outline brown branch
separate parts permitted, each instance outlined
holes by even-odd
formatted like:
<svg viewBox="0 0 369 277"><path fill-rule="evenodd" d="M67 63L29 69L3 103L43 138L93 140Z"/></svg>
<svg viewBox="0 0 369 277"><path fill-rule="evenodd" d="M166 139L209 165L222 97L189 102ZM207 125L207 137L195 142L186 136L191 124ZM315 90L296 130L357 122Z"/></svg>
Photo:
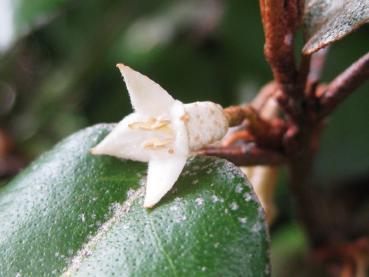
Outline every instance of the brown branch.
<svg viewBox="0 0 369 277"><path fill-rule="evenodd" d="M265 45L264 50L266 58L270 65L275 79L282 92L279 100L286 105L282 105L288 114L299 113L299 103L303 95L302 85L296 90L296 83L298 74L294 54L294 39L296 30L301 24L304 2L300 0L285 1L277 0L260 0L261 13L265 36ZM289 97L294 101L287 101Z"/></svg>
<svg viewBox="0 0 369 277"><path fill-rule="evenodd" d="M281 148L283 134L284 134L287 127L283 121L279 119L275 118L268 120L261 117L258 111L256 111L253 107L249 106L232 106L223 110L228 119L230 126L235 126L239 125L244 122L245 130L237 131L232 134L237 136L237 132L247 133L247 138L254 138L258 145L263 147L272 148Z"/></svg>
<svg viewBox="0 0 369 277"><path fill-rule="evenodd" d="M249 124L253 129L258 130L266 127L267 124L269 128L268 122L264 121L266 120L261 119L258 113L254 108L249 105L245 105L247 106L231 106L224 109L224 113L227 118L230 127L238 126L246 120L250 123Z"/></svg>
<svg viewBox="0 0 369 277"><path fill-rule="evenodd" d="M365 82L369 80L369 53L367 53L343 72L330 83L326 91L321 97L320 103L321 105L321 112L320 117L323 118L332 112L344 99L350 95L361 85Z"/></svg>
<svg viewBox="0 0 369 277"><path fill-rule="evenodd" d="M224 113L227 119L229 126L232 127L240 125L246 118L248 116L245 107L239 106L231 106L224 109Z"/></svg>
<svg viewBox="0 0 369 277"><path fill-rule="evenodd" d="M219 148L220 147L209 147L201 150L196 153L200 154L224 158L230 161L239 166L269 165L279 165L285 162L285 157L278 153L273 151L262 149L258 147L253 143L249 143L241 146L227 146Z"/></svg>

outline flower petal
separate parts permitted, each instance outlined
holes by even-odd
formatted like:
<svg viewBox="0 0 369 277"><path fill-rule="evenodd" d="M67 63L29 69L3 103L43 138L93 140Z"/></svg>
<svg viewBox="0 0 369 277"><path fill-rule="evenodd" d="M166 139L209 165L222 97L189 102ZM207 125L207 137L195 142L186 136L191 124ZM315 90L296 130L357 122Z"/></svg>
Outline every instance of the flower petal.
<svg viewBox="0 0 369 277"><path fill-rule="evenodd" d="M188 131L185 122L182 118L186 115L185 111L185 107L183 103L177 100L175 100L175 101L171 108L170 113L172 128L174 132L175 138L174 147L176 156L177 155L182 155L186 156L189 154L188 135Z"/></svg>
<svg viewBox="0 0 369 277"><path fill-rule="evenodd" d="M174 184L177 180L185 165L187 156L176 155L170 158L159 160L150 160L148 168L148 173L145 198L143 207L147 208L151 208L172 188Z"/></svg>
<svg viewBox="0 0 369 277"><path fill-rule="evenodd" d="M146 117L136 113L132 113L126 117L96 146L91 151L92 154L99 155L103 154L118 157L118 158L134 160L143 162L147 162L152 158L166 158L169 154L168 149L173 147L174 140L173 133L169 127L163 130L161 124L153 123L154 128L151 130L146 122L149 122L150 117ZM162 129L155 129L156 126Z"/></svg>
<svg viewBox="0 0 369 277"><path fill-rule="evenodd" d="M174 99L159 85L150 79L146 76L134 70L129 67L122 64L117 65L123 77L127 87L132 105L135 111L143 115L152 116L158 116L169 111L170 107L174 103Z"/></svg>

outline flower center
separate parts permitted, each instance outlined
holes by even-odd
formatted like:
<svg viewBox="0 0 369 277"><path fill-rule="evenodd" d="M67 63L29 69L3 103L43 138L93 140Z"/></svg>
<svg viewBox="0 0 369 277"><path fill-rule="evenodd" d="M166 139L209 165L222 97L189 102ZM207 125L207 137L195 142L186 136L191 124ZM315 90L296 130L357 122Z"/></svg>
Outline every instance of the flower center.
<svg viewBox="0 0 369 277"><path fill-rule="evenodd" d="M128 124L128 127L132 129L137 129L145 131L153 131L159 136L155 137L151 137L145 140L141 145L142 148L149 150L160 150L168 147L168 153L173 154L175 149L169 147L173 144L174 140L173 138L173 134L172 130L170 126L170 120L162 119L153 117L149 117L146 121L141 121L135 122Z"/></svg>

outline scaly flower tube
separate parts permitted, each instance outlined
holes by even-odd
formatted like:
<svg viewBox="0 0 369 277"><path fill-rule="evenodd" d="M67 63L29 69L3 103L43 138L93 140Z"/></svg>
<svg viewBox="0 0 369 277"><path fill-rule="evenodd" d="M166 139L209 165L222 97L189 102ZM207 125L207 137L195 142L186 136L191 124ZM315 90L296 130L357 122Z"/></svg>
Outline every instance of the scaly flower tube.
<svg viewBox="0 0 369 277"><path fill-rule="evenodd" d="M119 63L117 66L121 72L127 87L134 112L125 117L98 145L91 149L91 153L95 155L110 155L120 158L144 162L148 162L148 172L145 197L143 206L147 208L152 207L173 187L185 165L188 156L194 151L223 138L228 129L228 122L221 106L211 102L198 102L186 104L172 98L165 90L152 80L127 66Z"/></svg>

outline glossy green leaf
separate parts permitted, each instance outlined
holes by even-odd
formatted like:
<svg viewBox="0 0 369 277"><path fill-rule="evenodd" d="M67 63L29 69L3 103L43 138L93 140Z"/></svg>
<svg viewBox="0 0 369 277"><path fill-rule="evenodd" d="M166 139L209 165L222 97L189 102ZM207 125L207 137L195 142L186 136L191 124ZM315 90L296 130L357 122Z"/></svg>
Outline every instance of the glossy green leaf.
<svg viewBox="0 0 369 277"><path fill-rule="evenodd" d="M49 152L43 155L14 180L0 190L0 276L51 276L63 274L67 276L163 276L269 276L268 242L263 212L243 174L232 164L224 160L206 157L191 158L175 187L153 210L142 209L146 164L119 160L111 157L93 156L88 151L111 130L112 125L99 125L84 130L66 139Z"/></svg>
<svg viewBox="0 0 369 277"><path fill-rule="evenodd" d="M303 54L311 54L326 46L331 44L336 41L341 39L349 34L364 24L369 22L369 0L308 0L305 5L305 13L304 20L307 38L307 42L303 49Z"/></svg>
<svg viewBox="0 0 369 277"><path fill-rule="evenodd" d="M2 36L0 34L0 52L5 50L11 46L11 44L21 36L25 34L33 28L48 21L52 16L57 14L64 5L67 0L16 0L18 1L10 0L2 0L0 3L0 16L3 19L0 19Z"/></svg>

